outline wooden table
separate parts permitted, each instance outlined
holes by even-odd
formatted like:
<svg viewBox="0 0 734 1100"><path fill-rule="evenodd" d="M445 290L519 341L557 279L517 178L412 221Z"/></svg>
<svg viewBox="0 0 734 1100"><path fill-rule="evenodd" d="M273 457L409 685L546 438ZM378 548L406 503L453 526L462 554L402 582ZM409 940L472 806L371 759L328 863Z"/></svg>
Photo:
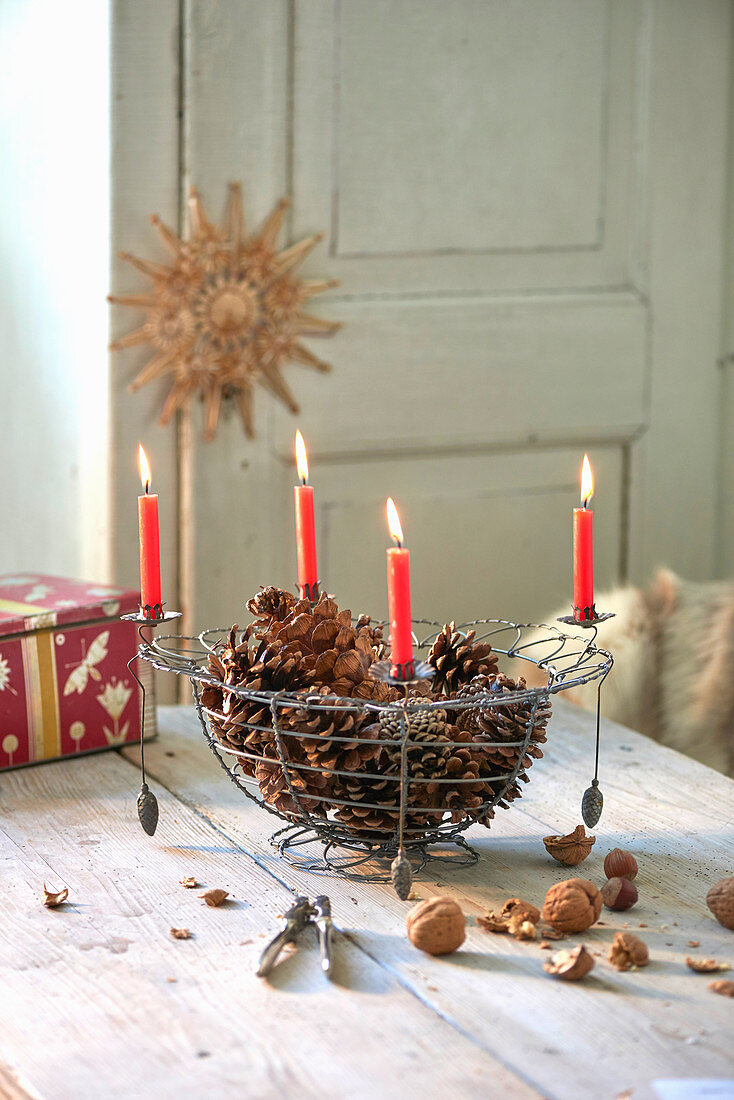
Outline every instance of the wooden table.
<svg viewBox="0 0 734 1100"><path fill-rule="evenodd" d="M388 888L303 873L276 856L267 839L279 822L244 798L218 767L189 708L161 708L161 737L148 748L150 779L161 803L161 821L154 839L142 834L135 814L137 748L15 771L0 776L2 860L0 976L0 1094L67 1100L113 1097L516 1097L653 1098L655 1078L734 1077L734 1002L707 990L709 978L686 969L687 953L734 962L734 934L717 925L703 903L708 886L732 871L734 782L614 724L604 723L601 780L607 803L594 852L578 871L601 885L603 855L615 845L630 847L638 856L640 901L628 914L603 913L603 923L582 937L598 958L594 973L582 984L561 983L543 974L546 950L478 929L473 917L515 895L540 904L547 887L569 874L547 857L540 837L574 827L593 759L592 718L557 701L545 759L536 764L521 803L499 813L490 832L476 827L469 836L482 858L472 869L433 865L415 886L418 895L452 894L470 917L466 944L453 956L435 960L414 950L403 931L407 906ZM313 934L264 981L254 976L259 954L295 891L313 894L330 894L340 936L335 981L323 978ZM618 974L605 959L614 930L627 926L645 937L653 960L645 970ZM234 900L214 910L178 882L186 876L229 891ZM39 902L42 882L70 887L69 905L50 911ZM189 927L194 938L175 941L168 932L171 927Z"/></svg>

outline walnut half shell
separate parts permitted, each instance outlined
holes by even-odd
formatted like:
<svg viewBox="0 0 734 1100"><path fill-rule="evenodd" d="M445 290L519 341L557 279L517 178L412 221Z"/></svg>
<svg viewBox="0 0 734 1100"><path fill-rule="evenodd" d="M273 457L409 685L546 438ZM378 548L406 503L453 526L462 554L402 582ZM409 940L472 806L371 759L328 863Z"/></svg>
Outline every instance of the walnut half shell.
<svg viewBox="0 0 734 1100"><path fill-rule="evenodd" d="M548 836L543 838L543 842L548 853L558 862L567 866L574 866L579 864L587 858L596 840L595 836L585 834L584 824L580 824L571 833L564 836Z"/></svg>
<svg viewBox="0 0 734 1100"><path fill-rule="evenodd" d="M577 980L589 973L594 966L594 959L582 944L574 948L562 950L553 954L547 962L543 964L543 969L548 973L563 980Z"/></svg>

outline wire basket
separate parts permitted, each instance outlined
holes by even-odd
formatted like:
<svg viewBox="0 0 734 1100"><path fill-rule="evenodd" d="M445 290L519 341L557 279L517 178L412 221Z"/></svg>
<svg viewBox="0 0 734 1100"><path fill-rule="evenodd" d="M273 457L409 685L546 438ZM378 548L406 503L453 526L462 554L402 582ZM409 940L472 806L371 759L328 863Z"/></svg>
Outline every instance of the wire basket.
<svg viewBox="0 0 734 1100"><path fill-rule="evenodd" d="M370 882L386 878L375 862L407 852L418 867L440 856L434 846L455 845L449 858L469 863L479 858L461 835L475 822L488 826L495 812L520 794L518 780L528 781L527 771L544 739L552 694L606 677L612 665L612 655L595 645L595 631L582 637L564 634L557 627L484 619L458 625L461 632L476 631L475 642L490 642L494 653L538 667L544 674L543 686L507 692L482 691L468 698L430 699L410 694L406 684L403 698L390 703L303 691L254 691L239 684L225 688L227 696L255 704L261 720L241 723L242 741L253 741L261 751L234 747L217 736L223 713L203 705L202 694L207 685L222 690L222 682L208 670L208 657L224 646L229 630L212 628L193 638L173 634L142 643L139 654L159 670L187 676L191 680L195 704L207 742L232 781L248 797L287 823L270 838L279 852L312 871L339 871ZM315 735L293 731L290 719L296 710L322 727L324 715L339 729L347 716L354 718L354 731L329 735L336 748L365 749L365 729L369 729L370 760L355 769L311 763L305 750ZM431 719L449 708L454 730L476 727L470 738L464 731L454 741L436 737L434 746L444 761L464 761L466 773L441 774L441 765L426 772L425 753L431 747ZM419 620L413 622L416 657L427 655L443 624ZM486 732L495 722L506 727L509 713L514 737L493 739ZM274 776L265 796L253 776ZM316 858L307 849L315 840L323 843Z"/></svg>

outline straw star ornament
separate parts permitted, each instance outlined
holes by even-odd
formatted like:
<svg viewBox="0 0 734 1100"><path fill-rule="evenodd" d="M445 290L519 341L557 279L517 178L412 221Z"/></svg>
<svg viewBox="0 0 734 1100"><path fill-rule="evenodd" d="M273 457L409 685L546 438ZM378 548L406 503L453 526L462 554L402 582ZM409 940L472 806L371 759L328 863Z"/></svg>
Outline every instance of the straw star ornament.
<svg viewBox="0 0 734 1100"><path fill-rule="evenodd" d="M155 353L130 384L131 392L164 375L172 379L158 422L165 425L177 410L186 408L197 394L204 403L204 438L211 440L215 434L223 400L237 406L248 437L254 436L254 388L262 387L295 414L300 410L283 374L284 367L292 362L324 373L332 368L304 345L301 338L332 335L342 325L304 313L305 306L312 297L338 284L336 280L299 280L294 271L322 238L322 234L311 236L280 252L277 245L288 200L281 200L256 234L246 236L240 186L231 183L224 227L219 229L207 219L198 192L193 187L189 196L190 233L182 240L154 214L150 219L173 256L169 266L121 253L121 257L149 278L153 286L148 294L109 296L109 302L144 309L147 313L145 324L110 344L111 351L149 343Z"/></svg>

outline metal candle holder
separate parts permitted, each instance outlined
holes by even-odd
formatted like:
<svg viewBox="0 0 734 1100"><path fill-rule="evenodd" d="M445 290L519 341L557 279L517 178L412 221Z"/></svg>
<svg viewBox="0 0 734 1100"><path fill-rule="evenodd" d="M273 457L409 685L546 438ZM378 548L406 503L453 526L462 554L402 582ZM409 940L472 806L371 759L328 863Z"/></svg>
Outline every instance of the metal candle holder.
<svg viewBox="0 0 734 1100"><path fill-rule="evenodd" d="M126 665L140 688L142 705L141 714L141 787L137 802L139 820L145 832L151 836L156 832L159 816L158 801L146 782L144 757L145 735L145 715L146 689L133 667L139 656L143 656L143 649L149 644L143 636L143 629L147 627L152 629L164 623L179 618L182 613L178 611L164 611L162 604L150 605L146 604L136 613L125 614L119 618L138 624L138 633L141 643L135 654Z"/></svg>
<svg viewBox="0 0 734 1100"><path fill-rule="evenodd" d="M206 741L226 774L248 798L287 823L270 838L279 853L309 871L338 873L365 881L385 881L387 873L365 866L379 859L393 860L393 877L397 891L409 855L420 869L431 858L476 863L478 854L461 835L476 821L487 824L525 769L523 763L539 718L551 696L566 689L605 678L613 663L612 655L594 645L594 639L564 634L555 626L519 625L506 620L484 619L458 625L461 632L476 631L475 642L490 641L495 652L524 660L541 669L547 678L544 686L503 694L485 692L466 699L450 699L450 710L462 712L473 707L485 712L511 705L526 704L523 734L514 741L472 742L472 752L513 749L514 763L498 773L496 764L488 763L482 782L481 804L468 808L461 800L447 808L441 792L457 789L457 784L478 781L437 776L427 778L413 774L410 749L422 743L410 736L409 716L447 708L448 699L407 698L389 704L352 697L312 695L302 692L252 690L242 685L224 685L226 695L256 704L268 713L262 724L240 723L244 734L266 739L274 754L272 758L219 740L213 724L223 721L221 712L205 707L201 691L208 685L222 691L223 683L208 670L208 655L224 643L229 629L204 630L198 637L168 636L143 640L138 653L158 670L187 676L192 684L194 701ZM398 739L375 738L373 744L399 750L399 764L391 774L365 771L346 772L294 762L287 746L308 736L287 729L282 716L295 708L317 716L319 711L349 712L357 716L391 714L399 721ZM306 804L314 801L302 793L310 772L378 782L384 794L385 784L394 784L394 802L355 801L348 793L338 798L331 789L319 804L327 808L317 814ZM279 767L294 811L285 813L267 803L251 778L257 764ZM340 821L333 814L343 808L383 811L389 826L361 829ZM413 620L415 652L428 651L443 625L429 620ZM408 792L425 790L425 783L432 784L428 802L409 803ZM451 843L459 850L453 857L433 854L432 846ZM316 840L324 847L320 859L300 852ZM329 739L341 745L358 744L358 736L334 736ZM446 742L446 749L466 747L465 742Z"/></svg>
<svg viewBox="0 0 734 1100"><path fill-rule="evenodd" d="M598 776L600 737L600 709L601 687L612 665L597 682L595 753L595 764L594 775L590 785L583 793L581 811L584 822L588 828L594 828L600 819L603 807L603 795L600 789ZM593 603L591 606L581 609L575 606L573 615L560 617L557 621L586 629L592 629L594 642L598 633L598 624L615 616L613 612L598 614Z"/></svg>

